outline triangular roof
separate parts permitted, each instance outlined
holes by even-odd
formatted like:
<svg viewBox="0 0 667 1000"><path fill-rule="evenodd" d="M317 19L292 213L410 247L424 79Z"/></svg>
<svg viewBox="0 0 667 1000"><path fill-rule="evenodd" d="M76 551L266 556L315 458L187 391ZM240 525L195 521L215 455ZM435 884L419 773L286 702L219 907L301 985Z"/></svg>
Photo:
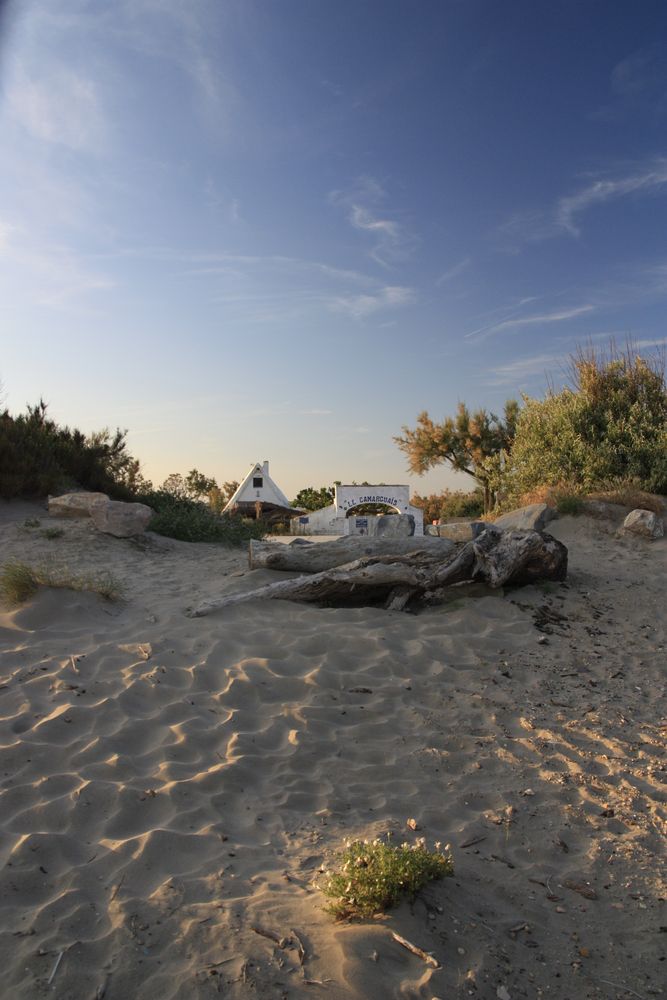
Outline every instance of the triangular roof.
<svg viewBox="0 0 667 1000"><path fill-rule="evenodd" d="M269 464L267 460L253 465L244 479L225 507L223 513L229 511L237 505L242 503L255 504L257 501L292 510L291 503L269 475ZM262 486L253 486L253 480L262 479Z"/></svg>

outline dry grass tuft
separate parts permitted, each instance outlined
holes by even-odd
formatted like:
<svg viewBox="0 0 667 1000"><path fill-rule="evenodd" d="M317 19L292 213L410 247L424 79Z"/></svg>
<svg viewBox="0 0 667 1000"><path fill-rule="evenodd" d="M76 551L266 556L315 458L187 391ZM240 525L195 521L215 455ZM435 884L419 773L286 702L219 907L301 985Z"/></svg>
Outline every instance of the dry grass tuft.
<svg viewBox="0 0 667 1000"><path fill-rule="evenodd" d="M97 594L106 600L114 602L122 599L124 591L122 584L108 572L84 575L71 574L66 570L56 570L45 567L34 568L17 561L5 564L0 574L0 596L10 605L22 604L36 594L40 586L68 589L80 592L91 592Z"/></svg>

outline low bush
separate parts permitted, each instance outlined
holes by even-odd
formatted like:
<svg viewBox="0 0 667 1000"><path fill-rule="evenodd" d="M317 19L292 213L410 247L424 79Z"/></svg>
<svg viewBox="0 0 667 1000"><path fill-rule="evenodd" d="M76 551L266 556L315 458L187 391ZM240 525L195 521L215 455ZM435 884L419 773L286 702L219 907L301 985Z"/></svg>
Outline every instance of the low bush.
<svg viewBox="0 0 667 1000"><path fill-rule="evenodd" d="M484 494L482 488L477 488L473 492L453 491L446 490L438 494L432 494L428 496L415 495L411 499L412 504L422 509L424 513L424 523L429 524L435 520L445 520L453 518L462 518L475 519L480 517L484 510Z"/></svg>
<svg viewBox="0 0 667 1000"><path fill-rule="evenodd" d="M163 490L158 490L138 495L136 499L152 507L155 514L149 525L149 529L159 534L187 542L216 542L231 546L240 546L252 538L261 538L267 533L265 522L248 520L235 516L222 516L215 513L205 503L176 496Z"/></svg>
<svg viewBox="0 0 667 1000"><path fill-rule="evenodd" d="M377 839L371 842L358 840L348 843L335 870L327 874L322 890L332 901L325 909L339 919L368 918L396 905L403 896L413 897L429 881L453 875L453 866L451 856L440 851L440 845L436 843L434 853L428 850L423 839L412 845L404 843L399 846Z"/></svg>

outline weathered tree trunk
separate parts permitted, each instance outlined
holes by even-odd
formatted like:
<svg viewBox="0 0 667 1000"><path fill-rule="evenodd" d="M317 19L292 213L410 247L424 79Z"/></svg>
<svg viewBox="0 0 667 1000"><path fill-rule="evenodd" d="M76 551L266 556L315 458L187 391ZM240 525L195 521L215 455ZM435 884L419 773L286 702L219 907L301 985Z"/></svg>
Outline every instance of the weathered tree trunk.
<svg viewBox="0 0 667 1000"><path fill-rule="evenodd" d="M289 544L251 540L249 544L249 564L251 569L265 568L305 573L313 573L335 568L365 557L394 555L401 556L421 552L442 560L456 548L451 540L428 536L401 538L370 538L366 536L350 536L327 542L309 543L299 539Z"/></svg>
<svg viewBox="0 0 667 1000"><path fill-rule="evenodd" d="M507 583L530 582L538 578L561 580L565 578L567 567L567 548L550 536L536 532L503 532L491 526L476 539L452 550L429 545L402 555L368 555L343 565L291 579L279 581L242 594L233 594L202 604L190 612L192 617L200 617L227 606L262 598L315 602L371 604L386 600L388 608L402 609L410 599L436 593L446 586L466 581L484 581L494 588Z"/></svg>

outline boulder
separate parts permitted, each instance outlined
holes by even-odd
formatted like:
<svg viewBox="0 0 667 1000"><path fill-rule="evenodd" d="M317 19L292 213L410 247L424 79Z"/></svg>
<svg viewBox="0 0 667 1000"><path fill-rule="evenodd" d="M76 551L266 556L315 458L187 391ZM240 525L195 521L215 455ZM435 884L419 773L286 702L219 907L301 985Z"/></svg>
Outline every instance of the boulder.
<svg viewBox="0 0 667 1000"><path fill-rule="evenodd" d="M557 511L543 502L526 506L502 515L493 522L495 526L504 530L533 531L542 531L547 523L558 516Z"/></svg>
<svg viewBox="0 0 667 1000"><path fill-rule="evenodd" d="M375 530L374 534L379 538L405 538L413 536L415 531L415 523L413 515L397 515L386 515L378 518L375 525Z"/></svg>
<svg viewBox="0 0 667 1000"><path fill-rule="evenodd" d="M658 515L651 511L642 509L635 509L628 514L623 523L623 531L642 536L651 539L656 539L664 536L664 529L662 520Z"/></svg>
<svg viewBox="0 0 667 1000"><path fill-rule="evenodd" d="M91 509L91 517L95 526L99 531L118 537L130 537L142 534L146 529L154 513L149 506L139 503L131 503L107 500L105 504L99 503L94 505Z"/></svg>
<svg viewBox="0 0 667 1000"><path fill-rule="evenodd" d="M57 497L48 497L48 511L50 516L66 518L85 518L90 517L95 506L109 502L109 496L99 492L78 492L65 494Z"/></svg>
<svg viewBox="0 0 667 1000"><path fill-rule="evenodd" d="M487 527L486 522L470 521L458 521L432 526L434 529L433 533L442 538L446 538L457 543L462 542L466 542L478 537Z"/></svg>

